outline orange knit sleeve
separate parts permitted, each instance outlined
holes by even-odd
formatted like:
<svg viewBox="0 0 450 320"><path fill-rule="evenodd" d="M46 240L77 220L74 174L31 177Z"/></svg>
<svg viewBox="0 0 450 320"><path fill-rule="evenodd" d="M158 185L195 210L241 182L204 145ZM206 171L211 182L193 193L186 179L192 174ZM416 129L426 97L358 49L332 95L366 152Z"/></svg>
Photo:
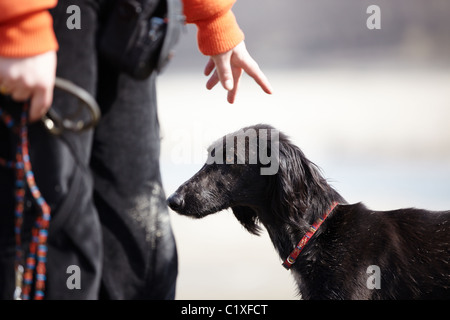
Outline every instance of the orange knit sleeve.
<svg viewBox="0 0 450 320"><path fill-rule="evenodd" d="M52 17L47 10L57 5L57 0L9 0L7 1L0 1L0 56L9 57L23 57L37 55L52 50L57 50L58 46L56 38L54 34Z"/></svg>
<svg viewBox="0 0 450 320"><path fill-rule="evenodd" d="M228 51L244 40L244 34L238 25L234 15L231 9L236 0L183 0L184 9L184 13L187 23L194 23L198 28L198 32L197 36L199 49L204 55L214 55Z"/></svg>

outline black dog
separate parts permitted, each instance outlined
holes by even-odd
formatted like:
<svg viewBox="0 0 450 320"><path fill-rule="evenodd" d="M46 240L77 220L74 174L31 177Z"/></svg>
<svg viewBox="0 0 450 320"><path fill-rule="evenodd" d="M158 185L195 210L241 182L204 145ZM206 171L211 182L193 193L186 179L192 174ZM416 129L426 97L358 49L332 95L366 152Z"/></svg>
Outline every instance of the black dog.
<svg viewBox="0 0 450 320"><path fill-rule="evenodd" d="M259 125L239 130L220 139L210 147L208 161L203 168L169 197L168 204L175 211L183 215L200 218L230 207L236 217L249 232L256 234L260 233L259 221L266 228L275 247L283 260L292 255L284 264L291 268L303 299L450 299L450 211L437 212L415 209L401 209L393 211L372 211L360 203L348 204L327 182L321 175L318 168L306 158L300 149L291 143L285 135L266 125ZM309 236L310 241L300 245L304 251L294 250L300 240ZM326 213L330 213L319 227L321 219ZM275 167L276 171L266 170Z"/></svg>

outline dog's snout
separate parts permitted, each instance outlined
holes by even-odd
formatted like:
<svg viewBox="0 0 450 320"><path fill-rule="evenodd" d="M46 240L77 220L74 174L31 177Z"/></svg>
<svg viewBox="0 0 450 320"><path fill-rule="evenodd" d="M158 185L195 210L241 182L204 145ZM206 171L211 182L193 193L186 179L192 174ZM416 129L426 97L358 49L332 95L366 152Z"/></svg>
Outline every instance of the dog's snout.
<svg viewBox="0 0 450 320"><path fill-rule="evenodd" d="M185 201L184 203L184 198L179 194L178 193L174 193L169 197L167 201L169 206L172 210L177 211L183 208Z"/></svg>

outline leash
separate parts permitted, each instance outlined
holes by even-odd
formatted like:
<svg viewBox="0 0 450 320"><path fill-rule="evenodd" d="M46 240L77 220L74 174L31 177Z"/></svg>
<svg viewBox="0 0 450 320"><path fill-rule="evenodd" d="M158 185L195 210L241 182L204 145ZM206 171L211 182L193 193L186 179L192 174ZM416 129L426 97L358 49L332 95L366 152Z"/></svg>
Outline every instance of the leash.
<svg viewBox="0 0 450 320"><path fill-rule="evenodd" d="M100 109L96 101L89 92L67 80L56 77L55 82L55 87L64 91L78 98L79 106L72 115L62 118L51 108L46 115L44 115L41 121L49 132L54 135L60 135L63 131L81 132L95 127L100 119L101 115ZM75 120L80 114L83 108L88 111L91 119L87 122L83 120Z"/></svg>
<svg viewBox="0 0 450 320"><path fill-rule="evenodd" d="M17 134L19 138L16 151L15 161L7 161L4 159L0 159L0 164L8 168L15 169L15 236L16 249L15 264L15 282L16 286L14 294L14 299L19 300L29 300L33 282L35 283L34 294L34 300L42 300L44 296L46 273L47 239L50 216L50 208L41 194L36 184L30 161L28 150L28 117L29 103L24 103L19 124L16 125L13 119L10 115L0 108L0 116L7 127ZM24 201L27 186L30 191L38 207L38 213L32 231L32 237L29 247L29 252L25 261L26 263L24 268L24 254L22 246L22 229L24 209Z"/></svg>
<svg viewBox="0 0 450 320"><path fill-rule="evenodd" d="M0 166L15 170L15 207L14 211L15 227L15 283L14 300L30 300L34 282L34 300L42 300L44 296L46 276L47 245L48 231L51 215L51 209L43 197L36 183L29 156L28 121L29 103L25 102L23 106L19 123L16 124L12 116L0 107L0 117L8 129L19 137L16 149L15 160L7 160L0 157ZM91 118L91 122L77 121L72 118L60 118L52 109L42 120L45 127L51 134L59 135L65 130L77 132L86 130L96 125L100 118L100 110L94 98L85 90L64 79L56 78L55 87L63 90L77 97L80 102L79 109L87 105ZM31 192L33 198L38 208L38 213L31 231L32 237L29 245L26 260L22 242L22 229L24 213L24 202L27 189ZM81 112L77 109L76 115Z"/></svg>
<svg viewBox="0 0 450 320"><path fill-rule="evenodd" d="M304 247L315 233L324 221L329 215L336 207L336 206L340 204L337 202L333 202L329 210L312 225L309 230L303 237L291 253L282 264L288 271L296 261L296 260L300 254Z"/></svg>

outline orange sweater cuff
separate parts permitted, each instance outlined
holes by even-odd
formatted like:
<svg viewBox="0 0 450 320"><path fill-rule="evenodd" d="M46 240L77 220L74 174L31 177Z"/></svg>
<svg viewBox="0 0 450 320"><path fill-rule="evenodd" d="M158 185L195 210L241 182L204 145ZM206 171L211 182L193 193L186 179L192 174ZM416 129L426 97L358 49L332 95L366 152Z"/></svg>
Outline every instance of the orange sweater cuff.
<svg viewBox="0 0 450 320"><path fill-rule="evenodd" d="M9 57L24 57L37 55L49 51L58 49L57 41L53 29L53 21L50 13L46 10L28 14L12 19L8 20L8 22L0 25L0 56Z"/></svg>
<svg viewBox="0 0 450 320"><path fill-rule="evenodd" d="M226 52L230 50L244 40L244 34L239 27L234 15L232 11L227 11L227 12L212 19L197 21L196 22L198 29L198 34L197 34L199 49L205 55L214 55Z"/></svg>

